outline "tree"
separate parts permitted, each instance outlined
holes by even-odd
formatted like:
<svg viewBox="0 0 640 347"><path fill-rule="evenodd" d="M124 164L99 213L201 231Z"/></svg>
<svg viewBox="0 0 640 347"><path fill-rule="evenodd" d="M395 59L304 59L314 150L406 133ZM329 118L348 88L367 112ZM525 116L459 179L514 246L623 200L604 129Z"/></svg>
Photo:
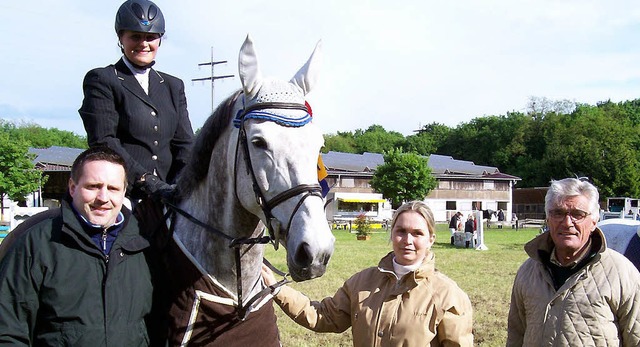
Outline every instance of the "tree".
<svg viewBox="0 0 640 347"><path fill-rule="evenodd" d="M331 151L347 153L356 153L356 149L355 142L352 132L337 132L337 134L328 134L324 135L324 142L323 153L327 153Z"/></svg>
<svg viewBox="0 0 640 347"><path fill-rule="evenodd" d="M426 156L437 152L438 148L445 142L452 130L447 126L436 122L424 126L419 131L418 129L417 134L407 136L404 144L402 147L405 152L414 152L420 155L424 155Z"/></svg>
<svg viewBox="0 0 640 347"><path fill-rule="evenodd" d="M367 130L363 131L360 129L356 130L354 135L357 153L371 152L372 153L383 153L389 149L401 147L405 140L404 136L400 133L392 131L388 132L380 125L371 125Z"/></svg>
<svg viewBox="0 0 640 347"><path fill-rule="evenodd" d="M21 139L27 142L29 147L40 148L47 148L53 146L58 146L83 149L88 147L86 137L80 136L72 132L52 128L46 129L35 123L22 122L18 123L6 120L0 119L0 132L8 134L11 139Z"/></svg>
<svg viewBox="0 0 640 347"><path fill-rule="evenodd" d="M384 197L390 199L394 208L399 207L404 201L419 200L423 200L436 185L436 179L431 173L427 159L414 153L404 153L399 149L394 149L384 155L384 164L377 167L375 172L371 181L371 185L376 192L382 193Z"/></svg>
<svg viewBox="0 0 640 347"><path fill-rule="evenodd" d="M4 214L4 198L8 196L11 200L24 201L27 194L36 191L47 180L42 176L42 172L34 168L32 161L33 155L28 154L28 144L25 140L19 139L10 139L8 134L0 132L0 215Z"/></svg>

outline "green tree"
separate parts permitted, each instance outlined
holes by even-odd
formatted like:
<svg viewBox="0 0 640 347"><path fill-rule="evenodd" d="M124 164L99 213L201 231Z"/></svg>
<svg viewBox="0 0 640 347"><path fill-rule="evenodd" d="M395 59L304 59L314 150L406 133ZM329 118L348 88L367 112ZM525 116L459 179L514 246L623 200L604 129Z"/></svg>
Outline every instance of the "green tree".
<svg viewBox="0 0 640 347"><path fill-rule="evenodd" d="M32 161L33 155L28 154L28 143L21 139L9 139L9 135L5 133L0 133L0 214L4 215L4 198L8 196L11 200L20 201L24 201L27 194L36 191L46 181L46 177L42 177L42 172L34 168Z"/></svg>
<svg viewBox="0 0 640 347"><path fill-rule="evenodd" d="M452 130L447 126L436 122L423 126L423 128L419 130L417 134L406 136L405 143L402 148L406 152L414 152L420 155L424 155L426 156L437 152L438 148L444 144Z"/></svg>
<svg viewBox="0 0 640 347"><path fill-rule="evenodd" d="M363 131L360 129L356 130L354 136L357 153L362 153L366 152L375 153L383 153L393 148L399 148L404 144L405 140L404 136L397 132L392 131L388 132L380 125L371 125L367 130Z"/></svg>
<svg viewBox="0 0 640 347"><path fill-rule="evenodd" d="M404 201L419 200L423 200L436 185L436 180L428 166L428 159L419 155L414 153L404 153L399 149L394 149L384 154L384 164L377 167L370 184L377 193L382 193L384 197L390 199L394 208L399 207Z"/></svg>
<svg viewBox="0 0 640 347"><path fill-rule="evenodd" d="M331 151L347 153L356 153L356 148L354 136L351 132L337 132L337 134L328 134L324 135L324 146L322 150L323 153L327 153Z"/></svg>
<svg viewBox="0 0 640 347"><path fill-rule="evenodd" d="M613 196L640 196L640 172L639 139L640 135L638 125L634 126L632 121L618 112L617 105L613 104L608 107L597 107L586 105L579 105L571 115L546 116L547 127L544 135L547 142L547 149L543 159L548 179L557 179L566 177L587 176L597 186L602 197Z"/></svg>
<svg viewBox="0 0 640 347"><path fill-rule="evenodd" d="M53 146L58 146L74 148L87 148L87 141L86 137L77 135L73 132L61 130L54 128L46 129L34 123L23 122L19 123L6 120L0 119L0 132L8 134L11 139L21 139L27 142L29 147L38 148L47 148Z"/></svg>

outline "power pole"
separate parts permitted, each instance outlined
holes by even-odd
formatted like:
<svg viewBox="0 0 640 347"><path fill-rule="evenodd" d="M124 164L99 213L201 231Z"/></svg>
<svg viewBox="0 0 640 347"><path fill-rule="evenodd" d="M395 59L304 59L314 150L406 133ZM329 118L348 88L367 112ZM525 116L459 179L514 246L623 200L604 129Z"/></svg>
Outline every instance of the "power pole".
<svg viewBox="0 0 640 347"><path fill-rule="evenodd" d="M202 66L209 65L211 66L211 73L210 77L192 79L192 82L198 81L202 81L211 80L211 100L212 114L215 109L214 96L214 80L234 77L234 75L229 75L215 76L214 71L214 65L228 62L226 60L222 61L214 61L213 51L213 47L211 47L211 59L209 62L199 63L198 66Z"/></svg>

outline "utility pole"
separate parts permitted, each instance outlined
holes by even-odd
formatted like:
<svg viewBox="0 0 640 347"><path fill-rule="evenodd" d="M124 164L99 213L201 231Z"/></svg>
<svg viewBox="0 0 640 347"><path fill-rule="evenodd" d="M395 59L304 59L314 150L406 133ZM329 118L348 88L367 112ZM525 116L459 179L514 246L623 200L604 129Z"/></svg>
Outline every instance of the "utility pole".
<svg viewBox="0 0 640 347"><path fill-rule="evenodd" d="M198 66L202 66L209 65L211 66L211 73L210 77L192 79L192 82L210 80L211 82L211 100L212 114L215 109L214 96L214 80L234 77L234 75L229 75L215 76L214 71L214 65L228 62L226 60L222 61L214 61L213 51L213 47L211 47L211 59L209 62L199 63Z"/></svg>

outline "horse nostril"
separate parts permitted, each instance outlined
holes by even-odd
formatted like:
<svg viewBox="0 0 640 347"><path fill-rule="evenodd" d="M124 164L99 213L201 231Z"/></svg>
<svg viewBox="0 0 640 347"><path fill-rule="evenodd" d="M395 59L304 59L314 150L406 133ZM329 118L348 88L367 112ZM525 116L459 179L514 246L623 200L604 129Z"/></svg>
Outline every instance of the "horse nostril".
<svg viewBox="0 0 640 347"><path fill-rule="evenodd" d="M331 254L329 253L325 253L325 254L322 258L322 264L326 266L328 263L331 257Z"/></svg>
<svg viewBox="0 0 640 347"><path fill-rule="evenodd" d="M297 250L295 254L294 260L297 265L301 267L308 267L312 262L313 258L312 258L308 243L305 242L300 245Z"/></svg>

